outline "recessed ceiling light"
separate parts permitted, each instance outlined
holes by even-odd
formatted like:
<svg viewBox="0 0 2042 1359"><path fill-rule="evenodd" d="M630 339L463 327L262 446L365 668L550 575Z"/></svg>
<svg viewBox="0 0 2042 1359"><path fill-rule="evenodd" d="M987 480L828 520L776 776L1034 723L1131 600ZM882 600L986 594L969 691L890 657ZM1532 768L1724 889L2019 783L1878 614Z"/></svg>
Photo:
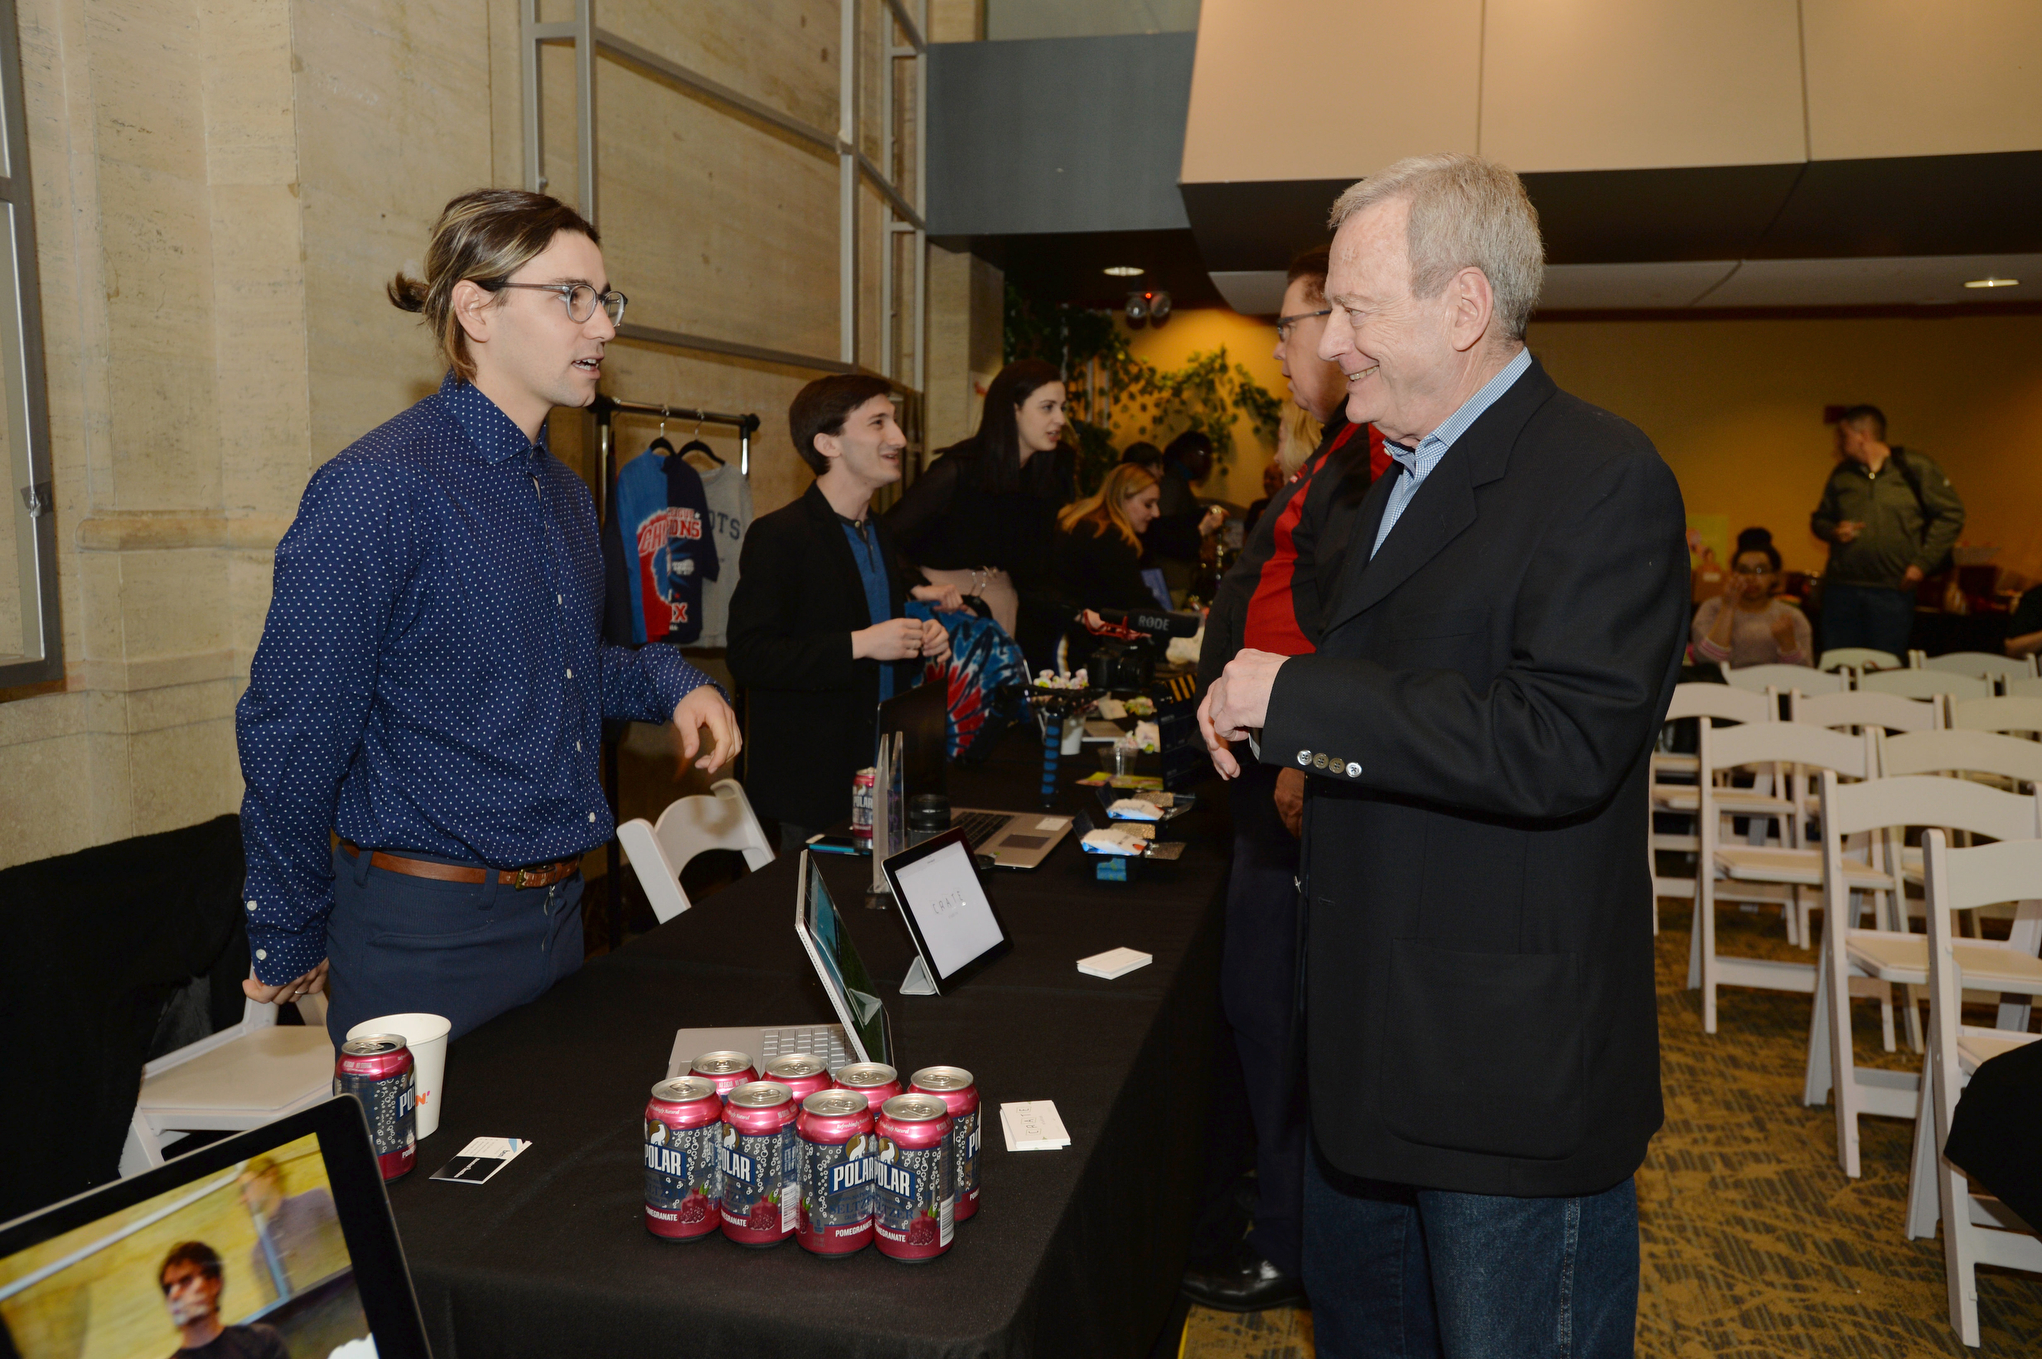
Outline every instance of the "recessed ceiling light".
<svg viewBox="0 0 2042 1359"><path fill-rule="evenodd" d="M1142 267L1121 265L1105 267L1103 271L1107 276L1122 277L1134 277L1142 275L1145 271Z"/></svg>
<svg viewBox="0 0 2042 1359"><path fill-rule="evenodd" d="M1963 286L1968 289L1989 289L2018 286L2020 280L1994 276L1988 277L1966 281Z"/></svg>

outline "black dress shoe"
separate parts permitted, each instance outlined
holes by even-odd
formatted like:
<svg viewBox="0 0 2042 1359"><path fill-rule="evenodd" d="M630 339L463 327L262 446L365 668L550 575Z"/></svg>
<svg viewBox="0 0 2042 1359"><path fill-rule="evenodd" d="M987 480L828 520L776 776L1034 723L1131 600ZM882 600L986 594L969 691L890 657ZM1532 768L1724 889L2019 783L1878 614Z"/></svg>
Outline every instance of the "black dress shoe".
<svg viewBox="0 0 2042 1359"><path fill-rule="evenodd" d="M1258 1311L1273 1307L1306 1303L1301 1279L1280 1270L1244 1241L1228 1261L1213 1266L1188 1268L1183 1280L1182 1293L1194 1302L1215 1309L1238 1313Z"/></svg>

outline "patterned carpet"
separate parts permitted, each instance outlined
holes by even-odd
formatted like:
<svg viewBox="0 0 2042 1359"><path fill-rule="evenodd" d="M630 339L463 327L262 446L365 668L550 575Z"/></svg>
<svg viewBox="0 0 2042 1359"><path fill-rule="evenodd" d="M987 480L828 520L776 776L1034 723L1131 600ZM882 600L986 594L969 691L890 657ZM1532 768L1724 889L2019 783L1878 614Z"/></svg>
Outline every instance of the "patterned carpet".
<svg viewBox="0 0 2042 1359"><path fill-rule="evenodd" d="M2042 1356L2042 1276L1990 1269L1979 1270L1982 1346L1964 1348L1947 1323L1941 1239L1909 1242L1901 1236L1913 1125L1871 1116L1860 1123L1864 1178L1850 1183L1835 1164L1835 1123L1829 1107L1805 1108L1800 1102L1810 1001L1804 996L1729 988L1719 994L1719 1034L1701 1033L1698 993L1683 990L1688 942L1688 908L1664 901L1658 951L1663 1085L1668 1118L1638 1176L1643 1262L1637 1353L1693 1359L1756 1359L1784 1354L1866 1359L1937 1355ZM1287 1310L1238 1317L1193 1307L1185 1329L1183 1359L1311 1359L1310 1314ZM1813 961L1781 940L1778 916L1747 916L1726 908L1720 916L1719 947L1725 952ZM1860 1064L1919 1069L1903 1037L1898 1054L1881 1052L1876 1005L1858 1001L1854 1025Z"/></svg>

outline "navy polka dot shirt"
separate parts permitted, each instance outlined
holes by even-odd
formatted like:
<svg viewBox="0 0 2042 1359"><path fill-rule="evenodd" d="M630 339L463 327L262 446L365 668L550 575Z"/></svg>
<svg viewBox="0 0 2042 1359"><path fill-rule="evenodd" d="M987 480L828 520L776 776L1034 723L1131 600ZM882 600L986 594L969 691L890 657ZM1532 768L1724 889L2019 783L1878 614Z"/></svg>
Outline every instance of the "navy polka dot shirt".
<svg viewBox="0 0 2042 1359"><path fill-rule="evenodd" d="M665 645L634 651L602 644L604 573L593 503L584 483L475 388L448 375L439 391L369 434L317 470L276 553L273 598L236 719L245 792L240 819L248 863L244 901L257 978L272 986L306 973L326 956L324 925L333 901L329 828L358 845L515 867L575 856L608 840L614 824L597 775L603 718L662 722L706 676Z"/></svg>

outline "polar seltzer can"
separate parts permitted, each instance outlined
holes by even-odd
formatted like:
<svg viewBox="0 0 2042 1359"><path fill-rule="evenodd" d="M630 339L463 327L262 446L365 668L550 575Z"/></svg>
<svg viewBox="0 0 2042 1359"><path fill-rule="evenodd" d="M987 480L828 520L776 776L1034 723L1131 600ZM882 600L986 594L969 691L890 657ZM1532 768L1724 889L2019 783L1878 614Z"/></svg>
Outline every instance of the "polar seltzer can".
<svg viewBox="0 0 2042 1359"><path fill-rule="evenodd" d="M353 1094L362 1105L383 1178L387 1181L401 1177L414 1168L416 1152L415 1072L413 1057L404 1038L398 1035L367 1035L344 1042L337 1060L333 1086L333 1095Z"/></svg>
<svg viewBox="0 0 2042 1359"><path fill-rule="evenodd" d="M887 1099L904 1092L895 1069L887 1064L874 1062L850 1063L840 1068L835 1075L835 1083L840 1088L856 1090L867 1098L869 1106L876 1114Z"/></svg>
<svg viewBox="0 0 2042 1359"><path fill-rule="evenodd" d="M723 1110L718 1165L721 1176L721 1229L726 1237L743 1245L773 1247L796 1233L799 1195L795 1105L786 1086L774 1082L756 1081L733 1088Z"/></svg>
<svg viewBox="0 0 2042 1359"><path fill-rule="evenodd" d="M750 1055L734 1051L717 1051L701 1054L692 1061L690 1073L710 1081L721 1099L727 1103L731 1091L740 1085L757 1080Z"/></svg>
<svg viewBox="0 0 2042 1359"><path fill-rule="evenodd" d="M825 1062L819 1057L804 1053L781 1056L768 1064L760 1078L787 1085L798 1110L809 1095L831 1087L832 1081Z"/></svg>
<svg viewBox="0 0 2042 1359"><path fill-rule="evenodd" d="M945 1103L937 1096L911 1093L892 1097L883 1104L876 1122L877 1149L873 1172L874 1231L878 1248L886 1256L907 1262L921 1262L946 1253L952 1244L954 1225L954 1158L949 1141L951 1120Z"/></svg>
<svg viewBox="0 0 2042 1359"><path fill-rule="evenodd" d="M951 1143L954 1155L955 1193L955 1219L960 1222L973 1217L978 1210L980 1195L979 1164L981 1139L979 1095L971 1072L956 1066L931 1066L915 1072L910 1079L909 1089L914 1092L931 1094L943 1100L952 1118Z"/></svg>
<svg viewBox="0 0 2042 1359"><path fill-rule="evenodd" d="M796 1123L800 1169L800 1198L796 1241L807 1250L825 1256L846 1256L867 1246L873 1238L870 1181L874 1143L874 1117L864 1097L854 1090L830 1089L812 1093L802 1101Z"/></svg>
<svg viewBox="0 0 2042 1359"><path fill-rule="evenodd" d="M670 1240L697 1240L717 1231L720 1178L717 1167L723 1105L712 1083L700 1077L684 1076L655 1084L644 1115L644 1168L647 1229L655 1236Z"/></svg>

